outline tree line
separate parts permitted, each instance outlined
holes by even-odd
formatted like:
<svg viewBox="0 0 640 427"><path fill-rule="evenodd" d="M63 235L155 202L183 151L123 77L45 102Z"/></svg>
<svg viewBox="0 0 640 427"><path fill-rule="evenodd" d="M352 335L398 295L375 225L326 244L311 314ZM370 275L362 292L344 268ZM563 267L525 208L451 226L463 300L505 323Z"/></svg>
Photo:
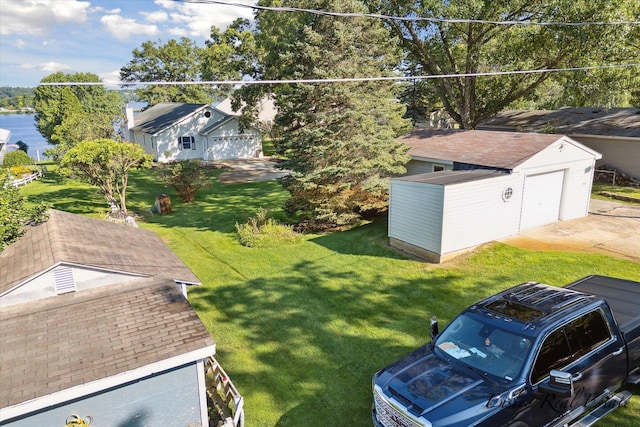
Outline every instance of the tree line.
<svg viewBox="0 0 640 427"><path fill-rule="evenodd" d="M151 106L161 102L207 103L231 95L235 109L244 105L242 123L246 126L256 121L258 100L271 95L277 105L274 148L291 174L281 182L290 194L284 210L305 229L320 230L349 226L385 212L388 200L388 178L404 173L408 149L395 139L413 126L410 120L437 109L444 110L460 129L471 129L507 107L626 106L640 105L640 79L637 66L557 72L520 73L525 70L564 69L635 62L640 55L640 27L636 24L603 25L598 23L638 21L640 5L632 0L553 0L535 3L528 0L391 1L361 0L325 0L319 3L305 0L259 0L253 23L239 18L223 31L214 26L203 48L188 38L145 42L133 51L131 61L120 69L121 82ZM122 120L121 98L99 86L39 86L33 95L38 129L53 147L50 154L58 160L83 140L123 139L114 129L114 120ZM445 78L416 79L401 83L392 80L246 85L238 89L204 82L239 80L304 80L401 76L449 76ZM41 82L100 82L98 77L89 73L54 74ZM300 10L304 8L347 13L338 16ZM197 84L152 85L156 82L202 82ZM287 12L268 8L276 6L298 8ZM371 13L397 18L380 19ZM512 73L482 76L495 71Z"/></svg>

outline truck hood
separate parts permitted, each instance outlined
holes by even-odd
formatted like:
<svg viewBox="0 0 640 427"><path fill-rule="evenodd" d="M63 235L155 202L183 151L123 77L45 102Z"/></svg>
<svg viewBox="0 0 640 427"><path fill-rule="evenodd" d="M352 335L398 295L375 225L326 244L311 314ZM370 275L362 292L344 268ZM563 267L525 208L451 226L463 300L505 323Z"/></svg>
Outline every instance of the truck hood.
<svg viewBox="0 0 640 427"><path fill-rule="evenodd" d="M486 380L479 374L453 361L449 362L436 357L429 348L425 346L390 366L379 374L376 383L388 397L392 397L407 407L410 412L417 416L423 416L432 412L438 412L439 408L447 407L445 411L449 415L469 409L473 407L484 406L496 391L492 383Z"/></svg>

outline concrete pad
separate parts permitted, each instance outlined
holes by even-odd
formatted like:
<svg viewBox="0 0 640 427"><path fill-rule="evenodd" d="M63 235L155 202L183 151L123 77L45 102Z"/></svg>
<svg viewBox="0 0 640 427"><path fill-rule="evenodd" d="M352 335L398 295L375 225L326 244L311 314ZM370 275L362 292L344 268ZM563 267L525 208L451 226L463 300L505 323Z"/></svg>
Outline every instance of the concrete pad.
<svg viewBox="0 0 640 427"><path fill-rule="evenodd" d="M222 167L231 169L222 173L218 178L219 183L230 184L252 182L273 180L287 175L289 171L276 168L277 162L264 158L253 158L249 159L231 159L214 162L215 166Z"/></svg>
<svg viewBox="0 0 640 427"><path fill-rule="evenodd" d="M567 221L557 222L522 232L518 235L506 238L501 241L507 244L531 250L550 250L599 253L640 262L640 206L623 204L615 202L592 199L590 204L589 215L585 217Z"/></svg>

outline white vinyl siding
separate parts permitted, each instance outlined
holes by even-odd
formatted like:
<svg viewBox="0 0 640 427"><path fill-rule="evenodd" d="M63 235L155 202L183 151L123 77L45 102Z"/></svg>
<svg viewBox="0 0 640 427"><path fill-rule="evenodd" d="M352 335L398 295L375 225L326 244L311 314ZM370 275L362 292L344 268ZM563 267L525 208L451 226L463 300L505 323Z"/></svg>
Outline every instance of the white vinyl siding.
<svg viewBox="0 0 640 427"><path fill-rule="evenodd" d="M444 187L407 181L392 180L390 190L389 237L423 248L436 253L440 253L442 234L443 196Z"/></svg>
<svg viewBox="0 0 640 427"><path fill-rule="evenodd" d="M502 177L495 177L463 184L445 186L444 201L444 209L442 233L442 255L473 247L486 242L506 237L518 233L520 207L522 198L521 185L521 179L519 175L506 175ZM506 200L503 195L506 189L511 189L511 197Z"/></svg>

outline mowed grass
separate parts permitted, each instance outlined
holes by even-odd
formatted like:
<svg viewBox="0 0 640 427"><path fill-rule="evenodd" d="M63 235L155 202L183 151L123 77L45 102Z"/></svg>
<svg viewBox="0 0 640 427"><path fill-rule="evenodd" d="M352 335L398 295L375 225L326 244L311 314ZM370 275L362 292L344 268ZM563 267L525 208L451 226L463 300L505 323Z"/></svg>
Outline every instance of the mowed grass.
<svg viewBox="0 0 640 427"><path fill-rule="evenodd" d="M144 216L139 226L155 231L175 251L204 283L189 290L189 299L217 343L217 357L244 397L247 426L371 426L371 378L376 371L428 341L430 317L437 315L442 328L466 306L486 296L524 281L535 280L559 286L590 274L603 274L640 281L640 264L603 255L528 251L497 243L487 245L468 256L443 265L433 265L408 258L388 246L385 218L351 230L324 235L307 235L301 244L269 249L244 248L237 242L234 226L264 207L279 215L288 194L275 182L222 185L215 180L220 171L208 171L214 185L201 191L193 204L183 205L172 189L161 186L152 171L137 171L131 174L128 207ZM53 173L41 180L22 189L32 202L43 198L59 209L98 217L106 211L106 204L91 186L71 181L62 184ZM635 426L640 424L640 398L634 395L630 404L600 426ZM144 214L161 192L171 196L174 213L164 216Z"/></svg>

